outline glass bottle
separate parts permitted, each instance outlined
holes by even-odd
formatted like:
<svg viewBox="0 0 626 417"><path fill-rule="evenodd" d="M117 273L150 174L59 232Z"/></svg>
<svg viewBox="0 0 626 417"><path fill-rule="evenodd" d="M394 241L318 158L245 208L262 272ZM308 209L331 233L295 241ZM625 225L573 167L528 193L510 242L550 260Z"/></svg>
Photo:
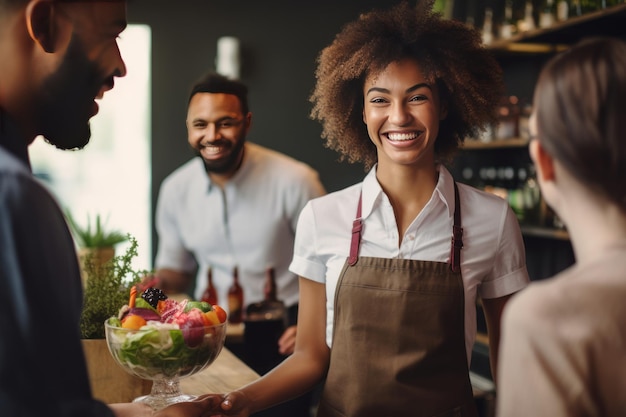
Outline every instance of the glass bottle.
<svg viewBox="0 0 626 417"><path fill-rule="evenodd" d="M266 277L264 287L264 300L260 302L254 303L249 305L246 311L246 321L265 320L277 320L283 322L287 319L285 304L277 298L277 288L275 278L275 272L273 267L268 267L266 271Z"/></svg>
<svg viewBox="0 0 626 417"><path fill-rule="evenodd" d="M599 9L600 7L600 1L596 0L579 0L580 2L581 14L584 14L593 12Z"/></svg>
<svg viewBox="0 0 626 417"><path fill-rule="evenodd" d="M493 41L493 12L491 8L487 7L485 10L485 15L482 30L482 40L485 45L490 45Z"/></svg>
<svg viewBox="0 0 626 417"><path fill-rule="evenodd" d="M533 5L532 1L526 1L524 18L521 25L521 31L530 31L536 29L535 21L533 14Z"/></svg>
<svg viewBox="0 0 626 417"><path fill-rule="evenodd" d="M212 274L212 270L209 266L207 274L207 286L202 295L201 300L206 302L212 305L217 305L218 303L217 297L217 293L213 283Z"/></svg>
<svg viewBox="0 0 626 417"><path fill-rule="evenodd" d="M569 10L569 15L570 17L579 16L582 14L582 9L581 5L580 0L571 0Z"/></svg>
<svg viewBox="0 0 626 417"><path fill-rule="evenodd" d="M500 38L505 39L511 38L515 34L516 30L516 26L513 17L513 6L511 0L507 0L506 2L504 16L504 20L501 27L500 34Z"/></svg>
<svg viewBox="0 0 626 417"><path fill-rule="evenodd" d="M233 273L233 282L231 286L228 291L228 306L229 310L228 319L230 323L235 324L241 323L243 320L243 290L239 283L238 268L234 266Z"/></svg>
<svg viewBox="0 0 626 417"><path fill-rule="evenodd" d="M564 0L559 0L557 1L556 10L556 17L558 21L564 21L568 19L570 6L568 1Z"/></svg>
<svg viewBox="0 0 626 417"><path fill-rule="evenodd" d="M266 373L283 360L284 356L279 353L278 342L288 324L288 314L284 303L278 299L274 267L267 267L264 286L264 300L249 304L246 310L244 332L244 349L247 363L252 369L261 374Z"/></svg>
<svg viewBox="0 0 626 417"><path fill-rule="evenodd" d="M511 96L509 97L503 97L498 108L498 123L496 128L495 137L500 140L507 139L512 139L519 136L519 117L520 113L518 96Z"/></svg>
<svg viewBox="0 0 626 417"><path fill-rule="evenodd" d="M542 10L540 14L539 23L540 28L547 28L551 26L555 23L556 19L554 0L544 0L544 5Z"/></svg>

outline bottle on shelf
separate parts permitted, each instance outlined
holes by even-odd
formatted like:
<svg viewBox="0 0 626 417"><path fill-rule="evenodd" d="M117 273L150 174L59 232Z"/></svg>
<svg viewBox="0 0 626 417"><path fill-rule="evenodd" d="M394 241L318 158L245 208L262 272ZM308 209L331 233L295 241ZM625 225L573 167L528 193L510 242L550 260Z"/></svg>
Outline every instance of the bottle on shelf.
<svg viewBox="0 0 626 417"><path fill-rule="evenodd" d="M473 28L475 27L475 21L473 15L468 14L466 17L465 23L468 27Z"/></svg>
<svg viewBox="0 0 626 417"><path fill-rule="evenodd" d="M233 270L233 282L228 291L228 304L229 312L228 319L230 323L235 324L241 323L243 320L243 290L239 283L238 268L235 266Z"/></svg>
<svg viewBox="0 0 626 417"><path fill-rule="evenodd" d="M212 270L209 266L207 274L207 286L202 295L201 300L206 302L212 305L218 305L217 293L213 283L212 274Z"/></svg>
<svg viewBox="0 0 626 417"><path fill-rule="evenodd" d="M524 19L520 23L519 28L520 32L524 32L529 31L536 29L535 21L533 14L533 5L532 1L528 0L525 4Z"/></svg>
<svg viewBox="0 0 626 417"><path fill-rule="evenodd" d="M591 13L600 9L601 8L600 1L598 0L579 0L580 2L581 14L584 14Z"/></svg>
<svg viewBox="0 0 626 417"><path fill-rule="evenodd" d="M288 324L288 317L286 308L284 303L278 299L274 268L270 267L266 269L264 289L264 298L261 302L251 303L246 309L244 332L244 348L246 363L259 374L265 374L285 358L279 353L278 342Z"/></svg>
<svg viewBox="0 0 626 417"><path fill-rule="evenodd" d="M580 1L581 0L570 0L569 13L567 14L571 17L579 16L582 15L582 7Z"/></svg>
<svg viewBox="0 0 626 417"><path fill-rule="evenodd" d="M500 39L506 39L510 38L516 33L517 29L515 22L513 18L513 5L512 0L507 0L506 2L504 14L504 19L501 26L500 31Z"/></svg>
<svg viewBox="0 0 626 417"><path fill-rule="evenodd" d="M532 112L532 103L524 103L520 105L520 111L518 127L520 140L521 139L528 141L531 139L531 136L529 128L529 123Z"/></svg>
<svg viewBox="0 0 626 417"><path fill-rule="evenodd" d="M489 7L485 8L485 13L483 25L482 30L482 40L485 45L490 45L493 41L493 10Z"/></svg>
<svg viewBox="0 0 626 417"><path fill-rule="evenodd" d="M569 16L570 5L569 5L567 0L558 0L556 6L556 18L559 22L567 20Z"/></svg>
<svg viewBox="0 0 626 417"><path fill-rule="evenodd" d="M283 322L286 320L286 310L284 302L278 299L277 294L277 288L275 278L275 271L273 267L268 267L266 270L266 275L264 287L264 300L249 305L246 310L246 321L267 320L275 320Z"/></svg>
<svg viewBox="0 0 626 417"><path fill-rule="evenodd" d="M517 96L511 96L507 97L503 97L498 110L498 123L496 128L495 137L498 140L511 139L519 137L519 117L520 113L519 104L519 100Z"/></svg>
<svg viewBox="0 0 626 417"><path fill-rule="evenodd" d="M543 8L540 14L539 21L539 26L542 28L547 28L552 26L556 21L556 8L553 0L544 0L543 4Z"/></svg>

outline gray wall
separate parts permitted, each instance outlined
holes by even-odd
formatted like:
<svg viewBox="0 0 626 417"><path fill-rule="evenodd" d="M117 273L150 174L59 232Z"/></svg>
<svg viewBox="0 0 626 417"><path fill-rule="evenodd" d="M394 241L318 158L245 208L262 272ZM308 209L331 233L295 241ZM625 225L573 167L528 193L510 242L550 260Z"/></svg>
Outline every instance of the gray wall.
<svg viewBox="0 0 626 417"><path fill-rule="evenodd" d="M362 12L395 4L398 0L321 0L310 2L295 0L224 0L220 1L200 0L131 0L128 7L128 22L148 24L152 29L152 211L153 213L159 185L168 174L192 156L187 143L185 123L188 90L192 83L208 69L214 69L217 39L221 36L235 36L241 40L243 54L241 78L250 88L250 104L254 121L248 140L276 149L308 163L319 171L323 182L330 192L360 181L365 173L362 166L337 162L338 154L325 148L320 137L321 126L308 118L311 106L308 99L314 84L315 61L322 48L329 44L344 24L354 19ZM153 246L156 250L156 233L153 232Z"/></svg>

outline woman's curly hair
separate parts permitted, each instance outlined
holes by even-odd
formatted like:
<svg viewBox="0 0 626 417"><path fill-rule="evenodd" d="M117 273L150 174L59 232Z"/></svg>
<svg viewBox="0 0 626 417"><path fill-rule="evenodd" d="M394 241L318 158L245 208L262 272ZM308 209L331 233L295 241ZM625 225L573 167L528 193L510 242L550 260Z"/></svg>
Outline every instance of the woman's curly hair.
<svg viewBox="0 0 626 417"><path fill-rule="evenodd" d="M437 84L442 100L447 106L448 114L441 124L435 148L439 161L449 159L466 137L475 137L489 122L495 122L496 107L503 92L502 71L495 59L482 45L481 33L457 21L442 18L441 14L433 11L433 0L422 0L412 9L405 0L388 10L376 10L362 15L356 20L346 25L330 45L320 52L316 74L316 84L310 99L313 105L310 117L323 123L322 136L327 147L340 153L340 159L353 163L362 162L367 170L377 161L376 148L370 140L363 119L363 88L366 76L383 71L390 63L407 58L417 59L428 80Z"/></svg>

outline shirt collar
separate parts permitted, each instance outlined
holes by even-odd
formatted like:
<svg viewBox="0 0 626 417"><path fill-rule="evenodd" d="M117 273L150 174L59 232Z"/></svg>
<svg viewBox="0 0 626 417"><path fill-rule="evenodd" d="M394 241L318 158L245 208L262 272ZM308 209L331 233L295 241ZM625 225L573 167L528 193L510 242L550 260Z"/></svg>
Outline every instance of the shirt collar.
<svg viewBox="0 0 626 417"><path fill-rule="evenodd" d="M452 176L448 170L443 166L439 165L438 169L439 175L438 181L435 190L435 192L446 206L450 217L454 216L455 203L454 180Z"/></svg>
<svg viewBox="0 0 626 417"><path fill-rule="evenodd" d="M383 191L379 183L376 178L376 171L377 165L374 165L363 181L362 190L362 218L367 218L371 213L376 205L382 197ZM454 179L448 170L443 166L439 164L438 171L439 175L434 193L446 206L450 217L454 216L454 203L455 199L454 188Z"/></svg>
<svg viewBox="0 0 626 417"><path fill-rule="evenodd" d="M364 179L362 185L361 204L362 218L365 219L371 214L375 205L382 197L383 191L376 177L377 163L370 170Z"/></svg>

